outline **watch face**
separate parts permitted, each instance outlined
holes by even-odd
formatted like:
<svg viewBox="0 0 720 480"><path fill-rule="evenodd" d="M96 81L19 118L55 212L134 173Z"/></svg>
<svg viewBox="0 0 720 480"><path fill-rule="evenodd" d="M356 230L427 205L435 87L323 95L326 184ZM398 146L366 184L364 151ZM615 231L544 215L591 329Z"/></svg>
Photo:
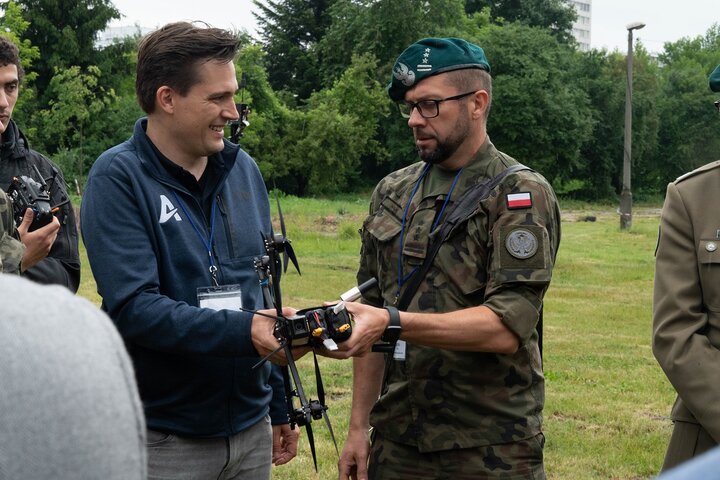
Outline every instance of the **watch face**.
<svg viewBox="0 0 720 480"><path fill-rule="evenodd" d="M390 343L396 343L399 338L402 332L402 328L399 326L389 326L385 331L381 337L382 341Z"/></svg>

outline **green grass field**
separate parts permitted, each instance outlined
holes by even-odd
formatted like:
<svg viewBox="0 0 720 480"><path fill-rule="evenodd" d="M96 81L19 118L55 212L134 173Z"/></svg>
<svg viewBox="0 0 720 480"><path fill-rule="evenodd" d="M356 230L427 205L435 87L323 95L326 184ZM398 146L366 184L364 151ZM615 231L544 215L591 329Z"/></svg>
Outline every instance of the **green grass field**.
<svg viewBox="0 0 720 480"><path fill-rule="evenodd" d="M620 231L615 207L582 206L580 210L563 210L562 241L552 284L546 298L544 328L544 354L546 381L545 429L546 439L546 472L551 479L642 479L654 477L659 470L671 429L668 416L674 397L673 391L653 357L651 350L651 301L655 246L659 216L658 208L635 208L632 231ZM287 230L299 259L302 276L291 270L283 277L284 304L298 308L306 308L334 298L354 285L359 248L358 231L367 208L366 199L321 200L286 197L281 200ZM319 473L315 474L306 435L302 435L299 456L289 464L274 469L274 479L337 479L337 457L324 421L314 421L313 425L319 457ZM340 449L347 429L351 395L351 362L320 358L330 417ZM309 395L316 399L311 356L306 356L298 362ZM84 259L81 294L99 304L92 275ZM587 215L597 216L596 222L581 221Z"/></svg>

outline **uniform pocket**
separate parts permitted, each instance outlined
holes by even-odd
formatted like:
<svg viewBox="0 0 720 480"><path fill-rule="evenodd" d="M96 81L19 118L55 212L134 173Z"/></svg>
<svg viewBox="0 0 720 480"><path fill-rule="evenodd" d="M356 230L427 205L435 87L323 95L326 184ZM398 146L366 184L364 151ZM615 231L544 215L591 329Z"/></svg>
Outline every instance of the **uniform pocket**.
<svg viewBox="0 0 720 480"><path fill-rule="evenodd" d="M385 196L376 212L367 218L363 228L379 242L386 242L392 239L398 235L402 227L402 215L403 217L402 207L393 199Z"/></svg>
<svg viewBox="0 0 720 480"><path fill-rule="evenodd" d="M714 240L700 240L698 246L697 251L698 265L700 280L703 292L703 300L708 309L715 311L720 311L720 291L717 289L720 284L720 240L712 239Z"/></svg>

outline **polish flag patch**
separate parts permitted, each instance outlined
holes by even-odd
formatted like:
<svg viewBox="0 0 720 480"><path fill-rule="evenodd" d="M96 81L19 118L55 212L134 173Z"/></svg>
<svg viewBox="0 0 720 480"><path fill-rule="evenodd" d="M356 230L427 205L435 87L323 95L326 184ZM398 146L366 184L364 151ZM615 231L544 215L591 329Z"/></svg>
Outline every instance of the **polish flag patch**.
<svg viewBox="0 0 720 480"><path fill-rule="evenodd" d="M530 192L519 192L521 193L506 194L506 200L508 209L514 209L527 208L532 207L532 198Z"/></svg>

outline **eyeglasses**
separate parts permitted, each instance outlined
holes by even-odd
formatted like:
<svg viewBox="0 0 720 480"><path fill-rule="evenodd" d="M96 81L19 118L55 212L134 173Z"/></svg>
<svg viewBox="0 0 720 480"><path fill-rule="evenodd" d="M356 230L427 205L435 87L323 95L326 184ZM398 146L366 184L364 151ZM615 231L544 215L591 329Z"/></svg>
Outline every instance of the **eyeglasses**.
<svg viewBox="0 0 720 480"><path fill-rule="evenodd" d="M414 103L410 102L401 102L397 103L398 108L400 113L403 118L409 118L416 107L420 115L424 118L433 118L439 116L439 105L443 102L455 100L459 100L475 93L476 91L469 92L437 100L423 100Z"/></svg>

